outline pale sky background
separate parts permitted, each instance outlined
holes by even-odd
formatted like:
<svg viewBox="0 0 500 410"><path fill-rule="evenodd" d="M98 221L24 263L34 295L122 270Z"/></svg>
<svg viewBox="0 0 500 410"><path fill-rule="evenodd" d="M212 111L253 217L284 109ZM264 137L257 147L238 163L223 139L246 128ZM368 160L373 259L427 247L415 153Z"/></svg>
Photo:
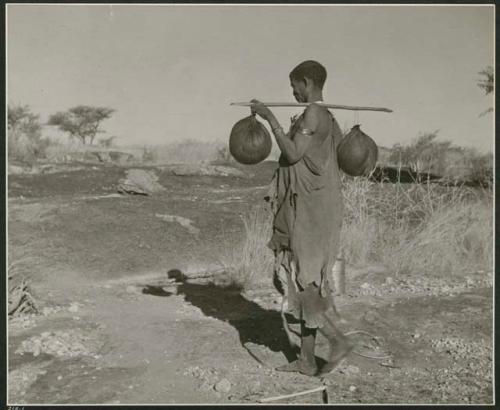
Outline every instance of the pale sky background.
<svg viewBox="0 0 500 410"><path fill-rule="evenodd" d="M329 71L323 99L334 104L377 106L392 108L394 113L359 112L359 121L363 130L383 146L409 142L420 133L440 129L439 137L463 146L474 146L483 152L492 150L494 141L493 115L478 116L493 104L493 95L487 96L476 85L480 70L494 63L494 6L182 6L160 5L18 5L7 5L8 103L27 104L46 121L50 114L81 104L112 107L118 111L102 125L109 135L118 135L120 144L160 144L188 138L210 141L226 141L233 123L249 114L249 108L228 106L231 101L243 101L255 98L265 101L293 101L288 76L291 69L303 60L316 59ZM342 128L353 125L356 118L354 112L337 110L335 114ZM287 129L290 116L299 111L292 108L275 108L276 115ZM57 135L51 127L47 127L46 135Z"/></svg>

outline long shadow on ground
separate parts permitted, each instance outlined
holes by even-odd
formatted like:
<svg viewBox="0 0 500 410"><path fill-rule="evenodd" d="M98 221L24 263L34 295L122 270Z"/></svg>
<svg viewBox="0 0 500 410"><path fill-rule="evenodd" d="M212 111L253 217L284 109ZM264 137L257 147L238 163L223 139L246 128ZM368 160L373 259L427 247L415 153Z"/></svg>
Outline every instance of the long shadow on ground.
<svg viewBox="0 0 500 410"><path fill-rule="evenodd" d="M170 270L168 276L177 280L177 295L183 295L185 301L199 308L205 315L228 323L238 331L241 344L246 348L247 343L262 345L274 352L283 353L288 361L296 360L298 348L290 346L288 339L284 330L281 315L278 311L264 309L257 304L242 297L240 289L230 288L218 286L213 283L200 284L187 282L185 277L180 270ZM171 296L168 292L149 286L143 289L143 293L159 296Z"/></svg>

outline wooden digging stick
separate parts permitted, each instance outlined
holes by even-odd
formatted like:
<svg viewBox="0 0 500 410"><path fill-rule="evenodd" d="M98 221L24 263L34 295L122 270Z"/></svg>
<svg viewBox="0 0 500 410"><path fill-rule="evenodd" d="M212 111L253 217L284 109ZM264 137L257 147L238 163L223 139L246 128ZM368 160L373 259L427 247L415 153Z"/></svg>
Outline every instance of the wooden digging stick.
<svg viewBox="0 0 500 410"><path fill-rule="evenodd" d="M300 392L284 395L272 397L261 399L259 401L260 403L264 403L281 400L295 397L309 394L321 391L322 392L328 391L327 390L326 386L322 386L320 387ZM323 401L328 401L327 397L325 394L326 398L324 397L323 396Z"/></svg>
<svg viewBox="0 0 500 410"><path fill-rule="evenodd" d="M342 105L328 104L323 102L319 102L316 104L332 109L352 110L357 111L378 111L391 113L393 110L387 108L379 107L374 107L352 106ZM272 107L307 107L310 103L279 102L262 102L265 106ZM250 102L232 102L231 105L238 106L250 106L253 104Z"/></svg>

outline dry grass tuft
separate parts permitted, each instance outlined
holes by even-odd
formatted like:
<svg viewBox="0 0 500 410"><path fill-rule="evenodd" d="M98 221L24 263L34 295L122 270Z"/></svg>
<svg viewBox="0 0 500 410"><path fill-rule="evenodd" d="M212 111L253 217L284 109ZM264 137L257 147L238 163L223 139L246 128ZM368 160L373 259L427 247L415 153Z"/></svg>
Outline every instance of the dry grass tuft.
<svg viewBox="0 0 500 410"><path fill-rule="evenodd" d="M389 184L375 183L363 178L349 179L344 179L345 216L341 242L343 253L349 263L356 265L365 265L373 263L383 264L395 273L458 274L475 270L491 270L493 257L492 202L492 195L490 191L473 189L460 186L445 187L430 183L418 184Z"/></svg>
<svg viewBox="0 0 500 410"><path fill-rule="evenodd" d="M244 227L244 236L243 241L236 246L228 246L227 253L221 257L221 262L228 274L228 280L230 284L240 287L244 289L254 288L265 283L270 283L272 279L272 272L274 259L272 251L266 246L271 236L272 230L272 213L262 204L253 207L251 211L242 216L242 220Z"/></svg>

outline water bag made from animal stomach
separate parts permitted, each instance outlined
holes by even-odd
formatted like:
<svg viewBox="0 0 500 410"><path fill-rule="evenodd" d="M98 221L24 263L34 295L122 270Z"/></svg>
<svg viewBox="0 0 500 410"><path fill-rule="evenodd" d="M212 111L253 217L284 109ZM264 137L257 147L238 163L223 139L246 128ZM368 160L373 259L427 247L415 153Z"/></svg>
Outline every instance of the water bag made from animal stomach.
<svg viewBox="0 0 500 410"><path fill-rule="evenodd" d="M230 134L229 143L229 149L231 154L239 163L246 164L256 164L266 159L270 154L272 146L272 140L270 134L263 124L258 121L253 114L237 122L233 127Z"/></svg>
<svg viewBox="0 0 500 410"><path fill-rule="evenodd" d="M372 172L376 165L378 157L378 148L374 140L366 134L360 129L360 125L354 125L350 131L340 142L337 148L337 156L340 169L347 174L351 176L368 176Z"/></svg>

